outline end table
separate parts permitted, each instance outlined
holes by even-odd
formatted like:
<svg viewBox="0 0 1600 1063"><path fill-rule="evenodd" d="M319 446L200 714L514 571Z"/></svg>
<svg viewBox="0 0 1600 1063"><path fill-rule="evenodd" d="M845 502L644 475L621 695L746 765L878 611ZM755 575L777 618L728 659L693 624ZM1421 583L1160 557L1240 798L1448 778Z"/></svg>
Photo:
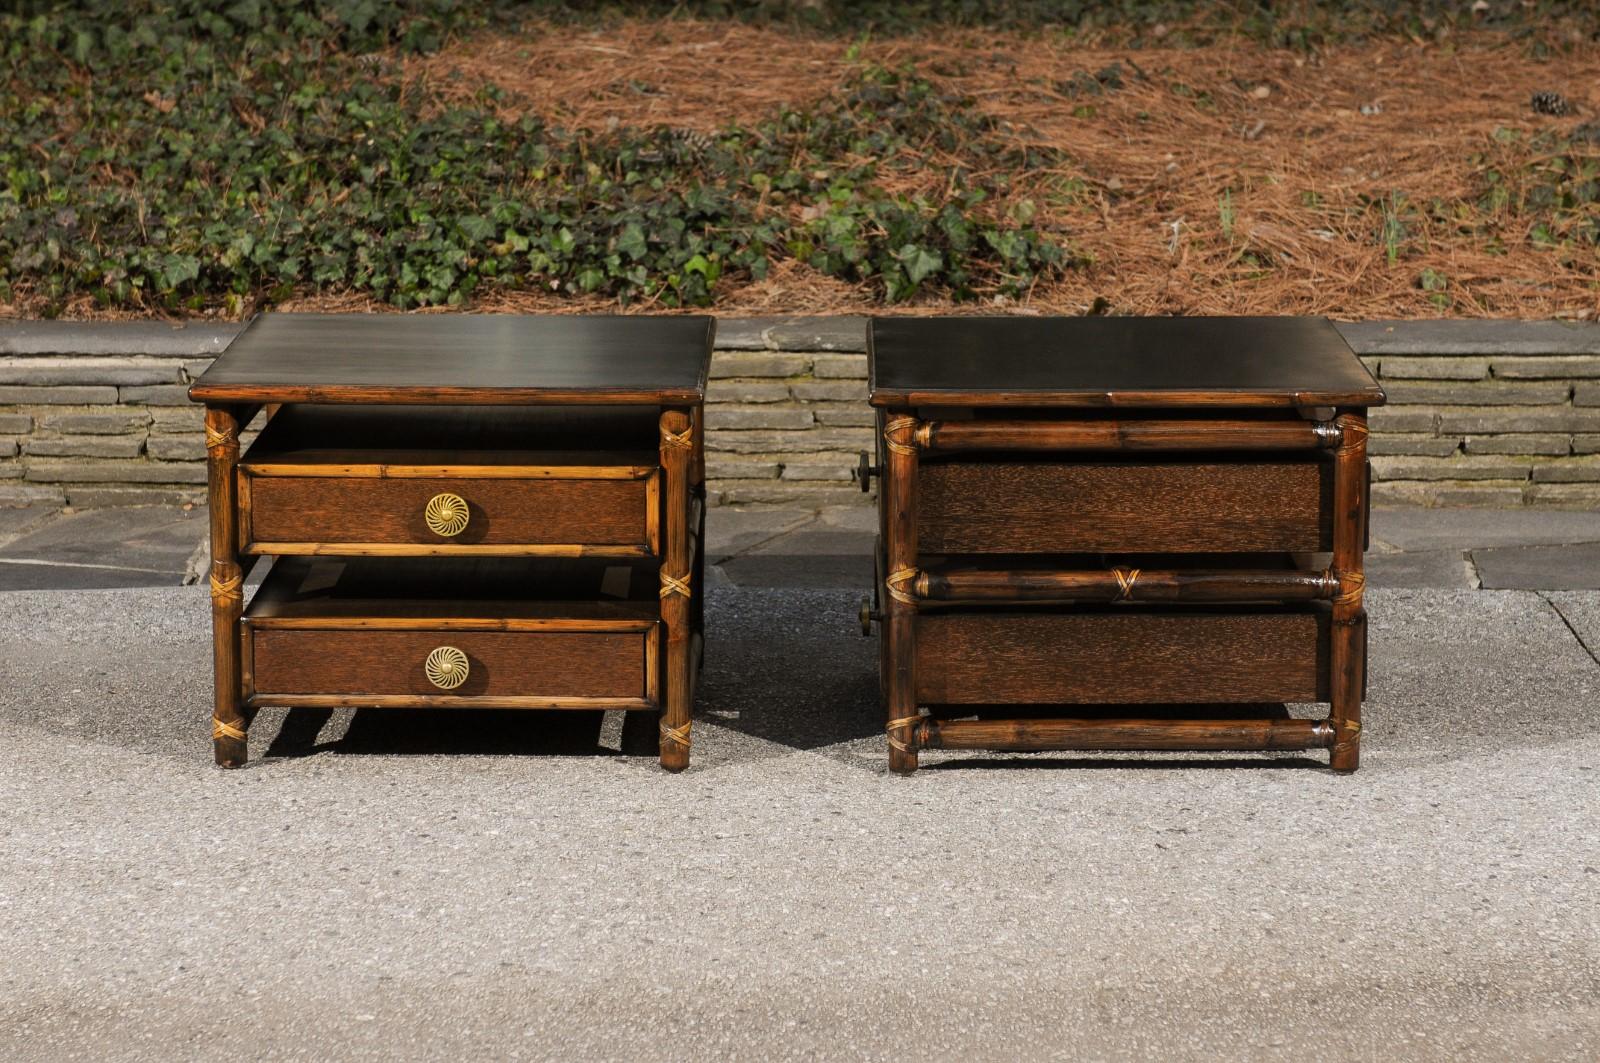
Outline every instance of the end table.
<svg viewBox="0 0 1600 1063"><path fill-rule="evenodd" d="M862 485L881 473L877 599L862 606L864 631L877 619L890 768L914 772L920 749L1071 750L1102 749L1329 749L1332 768L1350 772L1358 763L1366 648L1363 557L1368 510L1367 408L1385 401L1380 388L1329 321L1303 318L876 318L869 334L869 400L877 408L878 462L863 457ZM1245 705L1321 702L1329 705L1326 719L1291 719L1244 710ZM1129 710L1136 705L1238 705L1182 720Z"/></svg>
<svg viewBox="0 0 1600 1063"><path fill-rule="evenodd" d="M702 637L704 482L702 406L715 322L707 317L455 315L265 314L256 318L190 389L206 407L215 678L212 736L218 765L245 765L249 723L259 706L618 709L659 717L659 762L673 772L689 764L692 701ZM261 557L277 558L247 608L243 580ZM241 459L239 432L264 407L271 419Z"/></svg>

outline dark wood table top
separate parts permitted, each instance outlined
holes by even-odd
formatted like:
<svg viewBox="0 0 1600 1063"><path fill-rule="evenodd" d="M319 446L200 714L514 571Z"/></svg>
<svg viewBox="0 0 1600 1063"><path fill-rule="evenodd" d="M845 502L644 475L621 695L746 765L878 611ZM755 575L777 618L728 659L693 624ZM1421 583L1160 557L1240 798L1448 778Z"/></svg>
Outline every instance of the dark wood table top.
<svg viewBox="0 0 1600 1063"><path fill-rule="evenodd" d="M876 406L972 405L1103 406L1374 406L1385 402L1381 388L1331 323L1323 318L1264 317L1015 317L876 318L869 325L869 400Z"/></svg>
<svg viewBox="0 0 1600 1063"><path fill-rule="evenodd" d="M716 322L709 316L554 316L442 314L322 314L272 313L258 315L190 389L191 399L204 402L272 403L277 402L508 404L696 404L703 399Z"/></svg>

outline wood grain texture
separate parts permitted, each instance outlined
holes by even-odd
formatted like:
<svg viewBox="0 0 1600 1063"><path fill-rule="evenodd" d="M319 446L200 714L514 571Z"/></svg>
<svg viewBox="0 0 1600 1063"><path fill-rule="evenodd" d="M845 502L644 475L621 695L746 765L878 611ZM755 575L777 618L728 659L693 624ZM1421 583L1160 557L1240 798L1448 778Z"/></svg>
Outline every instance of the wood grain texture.
<svg viewBox="0 0 1600 1063"><path fill-rule="evenodd" d="M283 314L259 314L191 388L191 399L207 402L274 402L503 404L695 404L702 401L715 328L714 318L702 316L535 316L531 315Z"/></svg>
<svg viewBox="0 0 1600 1063"><path fill-rule="evenodd" d="M906 407L952 405L1102 407L1210 407L1380 405L1384 393L1332 324L1323 318L1261 317L1241 318L1017 317L874 318L868 327L869 393L872 405Z"/></svg>
<svg viewBox="0 0 1600 1063"><path fill-rule="evenodd" d="M1297 611L1157 611L927 613L916 617L916 702L927 704L969 704L1309 702L1327 700L1327 613L1307 607Z"/></svg>
<svg viewBox="0 0 1600 1063"><path fill-rule="evenodd" d="M929 717L919 726L919 743L930 748L1023 751L1066 750L1297 750L1326 747L1332 741L1332 728L1326 721L1295 719L1180 720L1127 718L1049 718L945 720Z"/></svg>
<svg viewBox="0 0 1600 1063"><path fill-rule="evenodd" d="M258 543L366 543L454 548L557 544L628 547L647 552L653 549L649 518L651 480L408 478L250 476L249 524L245 531L246 550ZM467 529L453 537L440 536L427 527L423 511L431 498L444 492L459 495L469 506Z"/></svg>
<svg viewBox="0 0 1600 1063"><path fill-rule="evenodd" d="M343 708L360 709L491 709L600 711L617 710L648 715L653 726L658 705L655 701L634 697L612 698L520 695L498 696L453 696L348 694L327 695L285 694L265 694L246 700L251 709L265 707L335 709Z"/></svg>
<svg viewBox="0 0 1600 1063"><path fill-rule="evenodd" d="M927 422L918 433L919 446L935 452L1013 451L1158 451L1181 450L1303 450L1329 447L1337 438L1332 425L1295 418L1261 419L1178 419L1012 420L984 419Z"/></svg>
<svg viewBox="0 0 1600 1063"><path fill-rule="evenodd" d="M478 697L647 699L645 672L647 633L502 632L415 630L304 630L264 627L252 629L256 701L276 705L275 694L435 697L449 700ZM443 692L427 679L422 666L429 653L443 644L457 647L469 656L469 675L463 686Z"/></svg>
<svg viewBox="0 0 1600 1063"><path fill-rule="evenodd" d="M965 461L924 462L918 472L919 534L923 551L945 554L1115 552L1316 552L1331 548L1332 476L1328 461L1148 462Z"/></svg>
<svg viewBox="0 0 1600 1063"><path fill-rule="evenodd" d="M1127 602L1225 603L1234 602L1309 601L1332 598L1338 581L1325 571L1242 568L1153 568L1137 564L1126 564L1113 568L1067 570L1029 567L986 568L957 566L921 569L913 587L918 598L932 604Z"/></svg>

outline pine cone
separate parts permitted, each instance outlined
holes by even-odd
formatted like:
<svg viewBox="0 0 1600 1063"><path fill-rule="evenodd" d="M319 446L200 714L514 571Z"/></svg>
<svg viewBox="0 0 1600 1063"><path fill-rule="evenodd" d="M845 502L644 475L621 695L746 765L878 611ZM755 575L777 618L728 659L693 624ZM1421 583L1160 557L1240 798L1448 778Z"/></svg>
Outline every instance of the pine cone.
<svg viewBox="0 0 1600 1063"><path fill-rule="evenodd" d="M1569 114L1572 109L1570 103L1559 93L1548 91L1541 91L1533 94L1531 102L1532 109L1539 114L1560 117Z"/></svg>

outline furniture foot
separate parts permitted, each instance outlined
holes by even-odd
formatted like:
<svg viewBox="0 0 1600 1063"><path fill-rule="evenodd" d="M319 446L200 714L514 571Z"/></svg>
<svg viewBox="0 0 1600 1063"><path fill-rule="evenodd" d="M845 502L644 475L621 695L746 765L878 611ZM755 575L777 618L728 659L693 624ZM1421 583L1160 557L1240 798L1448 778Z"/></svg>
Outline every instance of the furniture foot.
<svg viewBox="0 0 1600 1063"><path fill-rule="evenodd" d="M667 716L663 713L659 725L660 759L661 767L668 772L677 773L686 769L689 763L691 722L687 720L677 726L669 725Z"/></svg>
<svg viewBox="0 0 1600 1063"><path fill-rule="evenodd" d="M212 723L212 737L214 749L215 762L218 766L226 768L242 768L248 763L247 738L248 724L241 715L228 722L213 716Z"/></svg>
<svg viewBox="0 0 1600 1063"><path fill-rule="evenodd" d="M1353 773L1359 768L1359 742L1360 724L1348 720L1342 721L1334 721L1336 739L1330 753L1330 766L1333 771L1343 774Z"/></svg>
<svg viewBox="0 0 1600 1063"><path fill-rule="evenodd" d="M916 729L921 720L920 716L915 715L890 720L886 728L889 751L889 769L896 774L907 775L914 773L918 767L918 751L915 739Z"/></svg>

